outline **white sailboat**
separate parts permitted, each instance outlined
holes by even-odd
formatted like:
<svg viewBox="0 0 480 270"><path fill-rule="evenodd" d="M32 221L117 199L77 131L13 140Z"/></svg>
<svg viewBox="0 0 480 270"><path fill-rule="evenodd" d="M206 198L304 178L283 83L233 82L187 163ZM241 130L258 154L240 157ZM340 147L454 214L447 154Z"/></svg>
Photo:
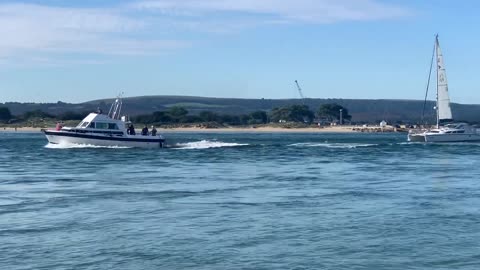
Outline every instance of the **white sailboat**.
<svg viewBox="0 0 480 270"><path fill-rule="evenodd" d="M452 122L453 120L448 89L448 85L443 55L440 48L438 37L437 34L435 42L435 48L434 52L436 56L437 92L436 107L435 105L436 115L436 128L418 131L410 131L408 135L408 141L417 142L455 142L480 141L480 135L475 128L465 123L453 123L442 126L441 124L447 122Z"/></svg>

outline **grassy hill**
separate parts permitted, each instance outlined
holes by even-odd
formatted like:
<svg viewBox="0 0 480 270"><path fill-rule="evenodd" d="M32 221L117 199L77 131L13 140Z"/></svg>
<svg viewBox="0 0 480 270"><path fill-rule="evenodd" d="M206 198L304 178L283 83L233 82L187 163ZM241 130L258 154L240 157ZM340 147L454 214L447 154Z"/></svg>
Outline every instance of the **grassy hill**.
<svg viewBox="0 0 480 270"><path fill-rule="evenodd" d="M195 114L205 110L226 114L244 114L259 110L264 110L268 111L276 107L303 103L298 99L250 99L195 97L188 96L140 96L124 98L124 113L132 116L165 110L173 106L181 106L186 108L190 113ZM305 103L315 112L321 104L336 103L349 109L353 122L378 122L384 119L390 122L419 122L424 101L414 100L395 100L381 99L377 100L365 99L306 99ZM104 112L108 112L113 99L104 99L75 104L59 102L55 103L26 103L8 102L2 105L9 108L15 116L29 111L40 110L55 115L69 111L85 113L96 110L99 106ZM454 117L457 121L480 122L480 105L454 104L452 106ZM433 123L434 119L434 102L429 101L426 107L427 116Z"/></svg>

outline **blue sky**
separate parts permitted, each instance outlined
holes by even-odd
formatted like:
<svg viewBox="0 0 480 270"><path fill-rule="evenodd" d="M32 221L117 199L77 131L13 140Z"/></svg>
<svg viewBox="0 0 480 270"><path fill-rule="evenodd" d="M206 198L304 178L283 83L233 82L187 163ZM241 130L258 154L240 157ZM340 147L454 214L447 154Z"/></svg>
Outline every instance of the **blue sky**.
<svg viewBox="0 0 480 270"><path fill-rule="evenodd" d="M305 96L315 98L328 98L423 99L424 91L435 33L439 33L441 45L444 53L452 101L462 103L480 103L479 85L474 81L477 75L476 63L480 62L480 38L478 34L480 2L468 1L427 0L423 1L403 0L165 0L98 1L24 0L26 1L0 1L0 101L43 102L78 102L115 96L122 91L128 96L147 95L183 95L249 98L298 98L293 80L300 80Z"/></svg>

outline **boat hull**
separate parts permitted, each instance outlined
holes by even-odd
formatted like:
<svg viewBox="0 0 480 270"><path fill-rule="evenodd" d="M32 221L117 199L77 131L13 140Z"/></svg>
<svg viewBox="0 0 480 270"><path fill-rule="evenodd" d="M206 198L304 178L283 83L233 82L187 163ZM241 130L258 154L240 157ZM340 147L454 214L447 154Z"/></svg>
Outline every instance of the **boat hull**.
<svg viewBox="0 0 480 270"><path fill-rule="evenodd" d="M409 134L408 137L408 141L413 142L476 142L480 141L480 134L428 134L422 133L424 134Z"/></svg>
<svg viewBox="0 0 480 270"><path fill-rule="evenodd" d="M53 144L78 145L87 145L111 147L124 147L147 148L159 148L164 147L165 140L158 136L113 136L103 135L81 134L68 132L58 131L51 131L45 130L44 132L46 137L49 142Z"/></svg>

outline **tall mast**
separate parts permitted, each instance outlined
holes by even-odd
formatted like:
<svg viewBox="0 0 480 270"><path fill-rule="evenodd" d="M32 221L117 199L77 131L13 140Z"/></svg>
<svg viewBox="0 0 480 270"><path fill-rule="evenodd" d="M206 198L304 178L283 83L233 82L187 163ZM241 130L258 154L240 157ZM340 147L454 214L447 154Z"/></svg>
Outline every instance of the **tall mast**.
<svg viewBox="0 0 480 270"><path fill-rule="evenodd" d="M436 67L437 65L436 72L437 77L436 84L436 107L435 105L436 111L436 117L437 123L436 125L438 130L440 122L439 111L439 97L438 90L439 90L438 86L439 78L438 59L438 45L439 43L438 38L438 34L436 34L435 49L436 47L435 53L436 51Z"/></svg>
<svg viewBox="0 0 480 270"><path fill-rule="evenodd" d="M428 96L431 79L432 71L435 58L436 50L436 42L434 42L434 46L433 49L430 63L430 67L428 75L428 77L425 94L422 112L421 120L422 124L426 124L426 122L424 122L425 112L426 107L427 103Z"/></svg>

